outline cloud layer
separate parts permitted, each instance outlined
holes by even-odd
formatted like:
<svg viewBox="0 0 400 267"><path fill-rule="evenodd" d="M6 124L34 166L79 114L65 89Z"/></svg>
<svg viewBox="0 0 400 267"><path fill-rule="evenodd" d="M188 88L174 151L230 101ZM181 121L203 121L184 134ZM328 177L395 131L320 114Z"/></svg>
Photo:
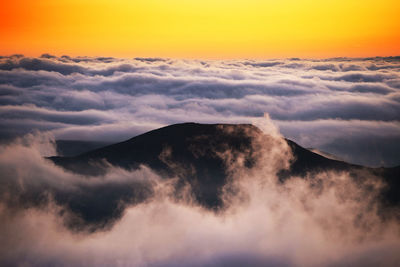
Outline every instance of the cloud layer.
<svg viewBox="0 0 400 267"><path fill-rule="evenodd" d="M374 166L384 165L391 166L400 165L400 58L379 58L310 60L292 59L260 61L244 60L218 61L179 60L152 58L119 59L115 58L57 57L46 54L38 58L29 58L19 55L0 57L0 138L5 141L35 130L50 131L58 139L69 139L117 142L158 127L174 123L191 121L207 123L225 122L236 123L252 122L267 113L280 129L283 135L306 147L312 147L335 155L347 161Z"/></svg>

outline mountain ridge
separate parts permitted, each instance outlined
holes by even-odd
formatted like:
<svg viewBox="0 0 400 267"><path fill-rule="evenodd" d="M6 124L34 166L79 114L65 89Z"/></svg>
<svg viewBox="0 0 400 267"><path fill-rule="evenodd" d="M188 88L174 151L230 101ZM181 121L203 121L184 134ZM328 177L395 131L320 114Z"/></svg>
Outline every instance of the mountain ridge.
<svg viewBox="0 0 400 267"><path fill-rule="evenodd" d="M176 192L179 196L179 191L185 184L189 184L192 190L196 201L201 205L209 209L220 209L223 205L221 193L228 180L228 173L226 162L218 155L228 149L234 153L242 153L244 157L244 166L250 169L255 163L255 155L251 147L253 136L258 135L267 136L258 128L250 124L214 124L182 123L167 126L133 137L125 141L92 150L73 157L48 157L51 161L69 171L85 175L103 175L111 165L129 170L134 170L144 165L155 171L163 178L178 177ZM392 168L370 168L341 161L329 159L302 147L290 140L285 139L293 153L294 158L289 169L283 169L277 173L281 183L293 176L305 177L323 171L346 171L354 179L361 179L365 173L379 177L388 185L381 193L382 207L398 207L400 202L400 166ZM97 204L95 203L81 207L79 203L71 207L86 220L100 220L114 211L115 205L109 205L103 210L98 210L98 214L87 216L87 211ZM107 195L107 188L102 188L101 192ZM123 191L129 200L131 193Z"/></svg>

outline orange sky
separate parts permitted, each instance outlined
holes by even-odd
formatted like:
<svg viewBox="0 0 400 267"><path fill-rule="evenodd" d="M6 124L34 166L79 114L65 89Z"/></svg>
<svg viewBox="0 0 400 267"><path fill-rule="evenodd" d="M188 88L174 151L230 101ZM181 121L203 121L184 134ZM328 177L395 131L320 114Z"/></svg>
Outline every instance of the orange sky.
<svg viewBox="0 0 400 267"><path fill-rule="evenodd" d="M0 13L0 54L4 55L20 53L34 57L43 53L76 55L133 57L138 56L192 58L268 58L291 57L381 56L400 55L400 0L382 0L378 1L366 0L239 0L103 0L1 0Z"/></svg>

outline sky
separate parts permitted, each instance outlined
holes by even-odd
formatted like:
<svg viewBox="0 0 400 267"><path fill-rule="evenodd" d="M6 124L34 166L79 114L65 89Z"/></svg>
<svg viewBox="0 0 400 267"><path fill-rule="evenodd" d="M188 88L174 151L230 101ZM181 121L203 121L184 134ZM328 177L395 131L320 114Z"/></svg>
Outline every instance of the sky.
<svg viewBox="0 0 400 267"><path fill-rule="evenodd" d="M1 39L0 54L9 55L17 53L36 57L44 53L50 53L60 56L64 54L74 56L160 57L216 59L249 58L257 59L295 57L311 58L387 56L400 55L400 18L400 3L396 0L326 0L322 1L308 0L285 0L279 1L263 0L202 0L149 0L145 1L131 0L61 0L57 1L45 0L16 0L0 2L0 33Z"/></svg>

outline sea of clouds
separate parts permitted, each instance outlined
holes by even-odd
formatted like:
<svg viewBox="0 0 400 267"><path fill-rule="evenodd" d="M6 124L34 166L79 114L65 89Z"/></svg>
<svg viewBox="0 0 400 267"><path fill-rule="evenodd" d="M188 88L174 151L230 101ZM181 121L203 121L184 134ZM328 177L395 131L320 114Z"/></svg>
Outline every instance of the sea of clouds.
<svg viewBox="0 0 400 267"><path fill-rule="evenodd" d="M376 199L382 185L372 176L357 183L345 172L322 172L306 178L291 177L284 184L278 181L277 172L288 167L292 155L283 137L289 138L306 147L312 147L335 155L348 161L372 166L400 164L400 58L384 58L307 60L293 59L257 61L251 60L204 61L149 58L121 59L115 58L57 57L46 54L37 59L17 55L0 57L0 265L9 266L400 266L400 227L398 221L390 217L382 218ZM220 211L207 210L192 199L189 187L187 194L177 200L173 193L174 180L166 180L147 167L132 171L111 167L106 174L96 177L87 177L65 171L43 157L56 154L55 139L117 142L168 124L191 121L206 123L258 123L266 112L271 119L260 126L270 136L271 142L258 142L258 164L249 169L244 167L239 155L230 155L229 151L222 155L229 167L229 182L222 192L224 209ZM94 227L68 209L66 203L107 205L111 202L119 207L115 216L104 225ZM126 196L127 192L132 195L143 194L144 201L136 202Z"/></svg>
<svg viewBox="0 0 400 267"><path fill-rule="evenodd" d="M37 129L41 131L49 131L58 139L101 141L115 142L124 140L146 131L170 124L190 121L204 123L239 123L250 122L268 113L283 135L305 147L318 149L350 162L372 166L394 166L400 164L400 57L351 59L341 58L318 60L293 59L271 60L233 60L215 61L144 58L125 59L102 57L59 57L45 54L37 59L18 55L0 57L0 139L4 142Z"/></svg>

